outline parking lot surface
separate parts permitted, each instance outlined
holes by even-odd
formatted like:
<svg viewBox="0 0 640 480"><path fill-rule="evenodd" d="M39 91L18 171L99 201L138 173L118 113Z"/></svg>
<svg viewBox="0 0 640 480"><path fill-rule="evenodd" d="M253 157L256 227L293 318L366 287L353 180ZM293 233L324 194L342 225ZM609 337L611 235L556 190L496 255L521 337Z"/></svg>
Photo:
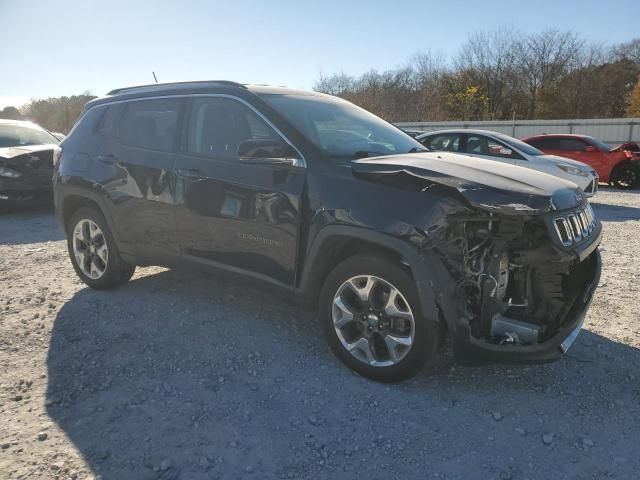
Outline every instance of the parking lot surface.
<svg viewBox="0 0 640 480"><path fill-rule="evenodd" d="M260 288L213 275L150 267L138 269L130 284L109 292L91 290L78 280L67 257L65 239L50 211L23 211L0 216L0 479L223 479L256 478L331 479L341 478L386 479L565 479L638 478L640 434L640 192L620 192L604 189L593 199L594 209L604 223L603 276L583 330L567 356L556 363L530 366L490 365L467 367L455 365L446 354L435 370L398 385L377 384L354 375L332 355L322 338L316 316Z"/></svg>

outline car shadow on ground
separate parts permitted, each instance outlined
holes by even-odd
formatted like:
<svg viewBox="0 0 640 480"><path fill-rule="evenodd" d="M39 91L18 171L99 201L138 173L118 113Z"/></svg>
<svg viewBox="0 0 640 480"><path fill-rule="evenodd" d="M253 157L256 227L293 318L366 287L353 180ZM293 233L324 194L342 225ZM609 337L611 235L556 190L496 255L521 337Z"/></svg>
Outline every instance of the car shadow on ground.
<svg viewBox="0 0 640 480"><path fill-rule="evenodd" d="M37 243L51 241L57 241L65 239L64 233L54 217L52 207L22 207L9 212L0 214L0 245L12 245Z"/></svg>
<svg viewBox="0 0 640 480"><path fill-rule="evenodd" d="M620 205L603 204L592 201L591 204L598 218L602 221L610 221L619 222L633 220L640 220L640 208Z"/></svg>
<svg viewBox="0 0 640 480"><path fill-rule="evenodd" d="M639 436L631 421L640 413L640 393L637 380L640 351L584 330L567 358L549 365L459 367L445 359L434 371L397 385L378 384L352 374L333 357L322 338L315 315L254 287L202 274L167 270L140 277L114 291L81 290L65 304L55 319L47 361L48 371L47 412L82 454L93 471L103 479L252 478L352 478L354 474L377 479L389 467L395 478L415 478L428 464L429 472L446 472L460 478L484 478L535 473L536 478L559 478L569 474L607 473L580 438L613 446L622 469L632 467ZM551 431L555 445L578 443L568 454L539 440ZM508 458L521 458L526 450L526 459L513 466Z"/></svg>

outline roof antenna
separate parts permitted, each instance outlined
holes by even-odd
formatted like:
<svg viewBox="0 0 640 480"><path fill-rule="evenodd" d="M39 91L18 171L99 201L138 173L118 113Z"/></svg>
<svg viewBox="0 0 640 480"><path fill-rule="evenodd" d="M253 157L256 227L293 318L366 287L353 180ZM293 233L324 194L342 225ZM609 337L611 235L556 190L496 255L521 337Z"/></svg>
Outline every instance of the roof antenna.
<svg viewBox="0 0 640 480"><path fill-rule="evenodd" d="M158 82L155 72L152 71L152 72L156 85Z"/></svg>

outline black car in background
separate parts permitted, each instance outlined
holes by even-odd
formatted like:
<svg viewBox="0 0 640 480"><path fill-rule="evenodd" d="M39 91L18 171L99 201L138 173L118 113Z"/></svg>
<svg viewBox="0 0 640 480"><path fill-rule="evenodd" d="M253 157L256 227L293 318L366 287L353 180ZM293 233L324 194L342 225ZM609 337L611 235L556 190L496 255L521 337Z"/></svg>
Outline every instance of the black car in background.
<svg viewBox="0 0 640 480"><path fill-rule="evenodd" d="M565 352L578 334L600 276L599 245L602 229L582 191L573 183L525 168L494 162L469 162L466 156L445 152L429 152L402 131L347 101L319 93L220 81L152 85L119 89L88 103L78 123L62 144L61 156L54 173L54 195L57 214L67 236L70 259L79 277L93 289L113 288L130 280L137 265L187 266L230 271L281 288L320 313L321 326L333 351L343 362L362 375L385 382L405 378L436 357L445 332L449 333L457 359L498 359L510 361L549 361Z"/></svg>
<svg viewBox="0 0 640 480"><path fill-rule="evenodd" d="M0 211L26 203L33 203L52 204L52 181L54 154L58 149L59 140L53 135L44 129L30 122L0 119Z"/></svg>

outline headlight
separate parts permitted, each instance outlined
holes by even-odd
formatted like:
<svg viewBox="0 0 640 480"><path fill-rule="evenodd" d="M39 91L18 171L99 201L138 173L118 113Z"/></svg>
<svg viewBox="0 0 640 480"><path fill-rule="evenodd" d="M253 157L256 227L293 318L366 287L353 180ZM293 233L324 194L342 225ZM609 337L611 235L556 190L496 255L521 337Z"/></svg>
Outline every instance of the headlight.
<svg viewBox="0 0 640 480"><path fill-rule="evenodd" d="M21 173L5 167L0 166L0 177L13 178L18 178L22 176L22 174Z"/></svg>
<svg viewBox="0 0 640 480"><path fill-rule="evenodd" d="M588 171L583 170L578 167L568 164L563 163L559 163L558 162L557 167L569 174L576 175L584 177L588 177L590 175Z"/></svg>

